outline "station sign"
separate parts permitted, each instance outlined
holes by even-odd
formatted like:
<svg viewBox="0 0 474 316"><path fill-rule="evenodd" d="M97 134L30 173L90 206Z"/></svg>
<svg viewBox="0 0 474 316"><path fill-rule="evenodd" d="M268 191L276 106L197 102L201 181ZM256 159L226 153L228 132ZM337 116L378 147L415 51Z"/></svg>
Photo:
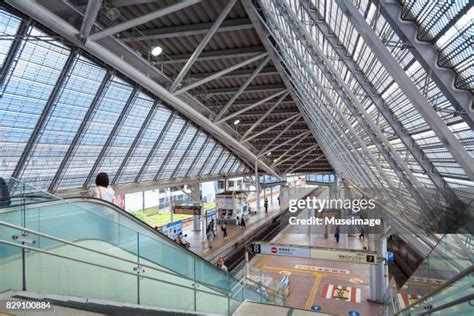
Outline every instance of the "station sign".
<svg viewBox="0 0 474 316"><path fill-rule="evenodd" d="M250 245L250 251L257 254L283 256L296 257L313 259L328 260L353 263L368 264L377 264L377 254L374 252L341 249L335 248L323 248L299 246L267 243L256 243Z"/></svg>
<svg viewBox="0 0 474 316"><path fill-rule="evenodd" d="M371 264L377 264L377 254L374 252L361 252L348 250L332 249L315 249L311 249L311 253L310 257L313 259L319 259L339 261L346 262L354 263Z"/></svg>
<svg viewBox="0 0 474 316"><path fill-rule="evenodd" d="M250 247L252 252L259 254L269 255L286 256L295 257L310 258L310 249L305 247L301 247L288 245L268 244L252 244Z"/></svg>

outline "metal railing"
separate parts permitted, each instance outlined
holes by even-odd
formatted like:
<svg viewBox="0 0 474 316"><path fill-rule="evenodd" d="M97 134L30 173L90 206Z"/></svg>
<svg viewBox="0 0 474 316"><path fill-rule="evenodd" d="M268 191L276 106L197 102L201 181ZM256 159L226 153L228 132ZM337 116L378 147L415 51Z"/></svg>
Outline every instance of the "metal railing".
<svg viewBox="0 0 474 316"><path fill-rule="evenodd" d="M395 313L395 315L402 315L407 312L414 307L422 304L429 299L435 296L456 282L467 276L472 273L474 273L474 266L471 266L456 275L428 294L414 302L408 306L401 310ZM453 304L446 304L433 308L429 308L432 306L427 306L427 313L442 309L454 306ZM465 297L469 297L473 295L469 295ZM444 308L440 307L445 306ZM467 300L463 300L463 302L465 301Z"/></svg>

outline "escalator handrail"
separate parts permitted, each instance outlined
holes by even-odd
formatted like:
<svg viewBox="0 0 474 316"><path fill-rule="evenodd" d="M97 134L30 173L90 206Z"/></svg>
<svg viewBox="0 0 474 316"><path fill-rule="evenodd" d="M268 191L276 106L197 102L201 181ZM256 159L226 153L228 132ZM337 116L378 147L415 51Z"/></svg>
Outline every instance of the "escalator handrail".
<svg viewBox="0 0 474 316"><path fill-rule="evenodd" d="M163 239L174 248L182 250L196 258L202 260L206 264L211 267L215 270L221 273L226 274L226 272L218 268L202 257L188 249L184 247L179 246L172 240L167 236L160 231L155 230L153 227L137 218L123 209L114 204L110 202L90 197L78 196L80 197L66 197L62 199L69 201L73 201L75 200L91 202L106 205L120 214L130 219L148 231L157 236L160 237L160 241ZM239 280L235 278L229 273L227 272L229 278L233 279L235 282L239 282Z"/></svg>
<svg viewBox="0 0 474 316"><path fill-rule="evenodd" d="M69 260L94 266L130 275L136 276L139 274L119 269L104 265L87 261L82 259L75 258L68 256L52 252L38 248L12 242L5 240L0 239L0 244L7 244L5 245L21 248L46 254ZM229 295L225 295L221 293L215 293L195 288L196 287L182 285L180 284L147 276L141 275L140 274L140 278L149 279L155 281L169 284L188 289L195 290L209 294L222 297L230 298ZM185 278L189 281L194 281L189 279Z"/></svg>
<svg viewBox="0 0 474 316"><path fill-rule="evenodd" d="M81 249L88 251L111 258L124 262L130 263L138 266L147 268L164 273L170 275L184 278L195 283L201 284L207 287L220 289L223 290L228 290L218 286L199 281L195 279L191 279L184 275L175 272L171 272L167 270L154 267L153 266L132 260L127 259L100 251L74 243L64 239L56 237L43 233L30 229L9 223L0 220L0 226L2 226L29 233L41 237L59 242L63 244L72 246Z"/></svg>
<svg viewBox="0 0 474 316"><path fill-rule="evenodd" d="M474 272L474 266L470 266L442 284L442 285L434 290L423 297L419 299L403 309L397 312L395 315L399 315L409 310L415 306L416 305L420 304L430 298L436 295L451 285L469 274Z"/></svg>

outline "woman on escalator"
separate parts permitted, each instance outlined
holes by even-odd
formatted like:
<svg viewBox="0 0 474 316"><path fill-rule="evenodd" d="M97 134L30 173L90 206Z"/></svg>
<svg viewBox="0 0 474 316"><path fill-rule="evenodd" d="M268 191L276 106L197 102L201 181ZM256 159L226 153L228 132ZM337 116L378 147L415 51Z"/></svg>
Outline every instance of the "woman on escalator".
<svg viewBox="0 0 474 316"><path fill-rule="evenodd" d="M115 193L113 189L109 186L109 178L107 173L103 172L102 172L97 175L95 183L96 183L96 187L89 189L89 193L91 197L107 201L113 203L115 202Z"/></svg>

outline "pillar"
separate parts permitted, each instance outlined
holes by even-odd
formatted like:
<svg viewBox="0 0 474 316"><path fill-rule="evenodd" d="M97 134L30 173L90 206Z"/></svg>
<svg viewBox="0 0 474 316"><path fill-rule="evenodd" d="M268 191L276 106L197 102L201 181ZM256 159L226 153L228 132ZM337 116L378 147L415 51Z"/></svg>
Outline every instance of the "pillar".
<svg viewBox="0 0 474 316"><path fill-rule="evenodd" d="M145 191L142 191L142 210L144 213L145 209Z"/></svg>
<svg viewBox="0 0 474 316"><path fill-rule="evenodd" d="M200 183L190 184L191 193L193 200L193 202L200 202ZM193 216L193 230L196 231L200 231L201 229L201 216L197 215Z"/></svg>
<svg viewBox="0 0 474 316"><path fill-rule="evenodd" d="M345 188L346 183L340 179L336 174L335 178L336 190L336 198L341 199L343 199L343 197L341 193L341 184L344 185L344 189ZM350 232L350 226L343 226L343 234L341 234L342 241L345 249L349 249L348 238L348 236ZM343 208L341 210L341 218L348 218L350 215L350 211L347 210ZM346 191L344 190L344 200L346 197Z"/></svg>
<svg viewBox="0 0 474 316"><path fill-rule="evenodd" d="M256 193L256 211L260 210L260 187L259 180L258 165L258 161L256 161L255 164L255 175Z"/></svg>
<svg viewBox="0 0 474 316"><path fill-rule="evenodd" d="M380 303L384 303L386 296L388 293L388 266L385 261L379 260L376 265L370 265L370 299L376 302ZM387 258L386 248L387 250L387 242L383 234L369 234L369 250L377 252L377 256L380 258Z"/></svg>
<svg viewBox="0 0 474 316"><path fill-rule="evenodd" d="M273 204L273 188L272 190L273 186L270 186L270 202L272 206Z"/></svg>

